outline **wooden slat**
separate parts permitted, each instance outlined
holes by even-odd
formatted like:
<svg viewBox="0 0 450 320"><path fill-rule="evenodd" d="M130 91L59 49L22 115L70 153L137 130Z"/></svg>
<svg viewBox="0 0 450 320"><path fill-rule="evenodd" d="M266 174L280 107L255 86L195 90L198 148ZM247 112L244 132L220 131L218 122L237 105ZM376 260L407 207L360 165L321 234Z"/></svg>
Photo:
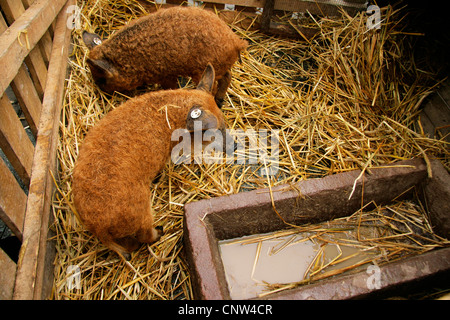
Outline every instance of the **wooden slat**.
<svg viewBox="0 0 450 320"><path fill-rule="evenodd" d="M26 206L27 199L26 195L17 182L13 175L8 168L4 161L0 158L0 218L15 235L18 239L22 241L23 225Z"/></svg>
<svg viewBox="0 0 450 320"><path fill-rule="evenodd" d="M4 33L3 32L7 30L8 28L7 24L2 14L0 14L0 35Z"/></svg>
<svg viewBox="0 0 450 320"><path fill-rule="evenodd" d="M336 5L340 6L349 11L354 11L356 7L360 10L365 8L365 0L356 0L352 2L346 2L339 0L275 0L274 10L301 12L309 11L314 14L328 14L331 12L337 12ZM265 0L208 0L207 2L213 3L232 4L240 6L263 8L265 4Z"/></svg>
<svg viewBox="0 0 450 320"><path fill-rule="evenodd" d="M6 17L9 23L12 24L16 18L14 16L16 11L17 12L19 17L24 10L23 5L21 1L5 0L0 0L0 3L2 10Z"/></svg>
<svg viewBox="0 0 450 320"><path fill-rule="evenodd" d="M42 105L35 87L28 73L25 65L23 64L18 71L16 76L11 84L11 86L28 123L33 134L36 138L37 132L37 123L38 125Z"/></svg>
<svg viewBox="0 0 450 320"><path fill-rule="evenodd" d="M28 56L24 59L34 83L35 89L40 96L42 97L45 90L45 86L47 75L47 66L43 58L41 53L40 46L35 46L30 52Z"/></svg>
<svg viewBox="0 0 450 320"><path fill-rule="evenodd" d="M52 36L51 36L49 31L46 31L39 44L40 44L40 48L42 56L47 66L50 59L52 44ZM22 0L23 3L25 8L27 9L32 5L35 0Z"/></svg>
<svg viewBox="0 0 450 320"><path fill-rule="evenodd" d="M16 271L16 265L2 249L0 249L0 271L1 269L0 276L0 300L9 300L12 298Z"/></svg>
<svg viewBox="0 0 450 320"><path fill-rule="evenodd" d="M27 10L4 32L0 35L0 70L2 70L2 77L0 77L0 93L2 95L16 75L24 59L35 46L42 37L66 1L64 0L53 0L51 1L37 1Z"/></svg>
<svg viewBox="0 0 450 320"><path fill-rule="evenodd" d="M36 87L36 91L42 95L43 93L45 83L47 74L47 68L41 53L39 46L35 46L30 52L25 61L27 65ZM25 12L25 8L21 1L15 0L0 0L2 9L10 25L16 20Z"/></svg>
<svg viewBox="0 0 450 320"><path fill-rule="evenodd" d="M22 0L22 2L26 8L27 8L32 5L35 1L36 0Z"/></svg>
<svg viewBox="0 0 450 320"><path fill-rule="evenodd" d="M166 0L166 3L169 4L177 4L179 5L183 3L183 2L187 2L184 0Z"/></svg>
<svg viewBox="0 0 450 320"><path fill-rule="evenodd" d="M27 121L34 136L36 136L37 132L37 125L39 118L41 107L41 102L33 82L29 76L25 65L22 64L15 78L11 84L15 95L17 97L20 104L21 108L25 115ZM2 16L0 20L0 34L7 30L7 26ZM44 71L47 73L47 70Z"/></svg>
<svg viewBox="0 0 450 320"><path fill-rule="evenodd" d="M0 26L4 25L2 26L4 26L4 30L8 29L7 28L7 27L6 23L2 14L0 14Z"/></svg>
<svg viewBox="0 0 450 320"><path fill-rule="evenodd" d="M33 160L34 148L21 123L17 116L15 111L6 94L0 98L0 147L3 151L22 180L24 184L28 186L30 180Z"/></svg>
<svg viewBox="0 0 450 320"><path fill-rule="evenodd" d="M225 4L221 4L213 3L203 2L202 5L203 8L216 10L221 10L225 9Z"/></svg>
<svg viewBox="0 0 450 320"><path fill-rule="evenodd" d="M233 4L239 6L253 7L262 8L264 7L265 0L209 0L204 2L211 3L229 4Z"/></svg>
<svg viewBox="0 0 450 320"><path fill-rule="evenodd" d="M23 234L23 242L20 253L20 258L17 269L14 295L13 299L42 299L42 284L46 251L49 215L53 188L53 181L50 173L56 174L56 151L59 125L66 72L71 31L66 26L68 15L66 11L68 5L73 5L73 1L69 0L58 16L55 28L53 45L41 116L38 128L38 134L32 169L33 173L29 191Z"/></svg>

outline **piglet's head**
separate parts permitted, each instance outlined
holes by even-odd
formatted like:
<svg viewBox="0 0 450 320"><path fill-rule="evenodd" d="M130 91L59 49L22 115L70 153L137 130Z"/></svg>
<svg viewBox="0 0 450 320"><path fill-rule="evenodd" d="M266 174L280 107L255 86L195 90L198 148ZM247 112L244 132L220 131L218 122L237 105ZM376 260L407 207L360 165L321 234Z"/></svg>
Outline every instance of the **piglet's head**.
<svg viewBox="0 0 450 320"><path fill-rule="evenodd" d="M186 129L192 133L199 130L204 131L211 129L225 130L225 124L222 111L218 108L215 102L203 105L193 105L188 112L186 120ZM209 94L212 92L215 80L215 71L211 64L208 64L196 89L203 91ZM210 99L211 102L214 100Z"/></svg>
<svg viewBox="0 0 450 320"><path fill-rule="evenodd" d="M230 136L226 129L224 117L222 112L216 104L211 92L212 92L215 80L215 74L214 69L211 64L208 64L196 89L206 92L210 97L211 104L199 105L194 104L188 111L186 119L186 129L192 134L201 131L204 135L203 145L206 145L213 140L219 137L223 144L224 150L226 149L233 148L234 141ZM211 136L215 138L209 137L207 136Z"/></svg>
<svg viewBox="0 0 450 320"><path fill-rule="evenodd" d="M102 48L103 40L96 34L84 31L82 35L84 43L90 51L89 56L86 61L88 65L96 85L103 91L111 94L115 91L122 91L131 90L135 83L130 83L130 79L128 79L122 75L120 73L117 69L108 59L104 57Z"/></svg>

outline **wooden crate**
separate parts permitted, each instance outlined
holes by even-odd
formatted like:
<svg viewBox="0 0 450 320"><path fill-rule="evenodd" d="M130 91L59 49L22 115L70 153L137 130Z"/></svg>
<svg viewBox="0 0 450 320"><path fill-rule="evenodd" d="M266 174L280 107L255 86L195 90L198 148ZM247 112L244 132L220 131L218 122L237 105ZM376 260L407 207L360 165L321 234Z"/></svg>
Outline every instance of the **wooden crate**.
<svg viewBox="0 0 450 320"><path fill-rule="evenodd" d="M0 299L42 299L48 296L48 285L52 280L51 259L51 250L47 250L51 203L54 186L53 178L57 176L56 150L58 139L60 114L62 106L71 30L67 27L72 13L69 6L75 4L75 0L0 0L1 9L0 20L0 90L1 94L0 107L0 147L3 153L0 163L0 217L21 243L18 260L16 263L0 248ZM12 91L17 100L14 107L10 100ZM24 128L23 119L18 114L23 114L29 129Z"/></svg>

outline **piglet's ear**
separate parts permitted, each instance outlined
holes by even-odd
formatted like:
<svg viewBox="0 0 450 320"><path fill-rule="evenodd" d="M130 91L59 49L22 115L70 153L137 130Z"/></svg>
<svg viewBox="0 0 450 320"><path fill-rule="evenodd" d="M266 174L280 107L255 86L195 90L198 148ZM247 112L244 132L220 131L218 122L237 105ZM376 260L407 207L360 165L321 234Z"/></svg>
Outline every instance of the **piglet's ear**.
<svg viewBox="0 0 450 320"><path fill-rule="evenodd" d="M213 67L210 62L208 64L202 75L201 79L198 84L197 89L202 90L209 92L212 92L213 84L214 86L215 76L215 72Z"/></svg>
<svg viewBox="0 0 450 320"><path fill-rule="evenodd" d="M201 131L211 129L218 129L218 121L215 115L209 111L202 108L198 106L194 106L189 112L187 116L186 127L189 132ZM199 122L196 126L195 122Z"/></svg>
<svg viewBox="0 0 450 320"><path fill-rule="evenodd" d="M83 40L85 44L88 48L90 50L94 48L96 46L101 44L102 43L102 39L96 34L83 31L82 36Z"/></svg>
<svg viewBox="0 0 450 320"><path fill-rule="evenodd" d="M102 59L89 59L88 57L87 62L88 64L95 79L96 78L112 78L114 75L115 68L108 62Z"/></svg>

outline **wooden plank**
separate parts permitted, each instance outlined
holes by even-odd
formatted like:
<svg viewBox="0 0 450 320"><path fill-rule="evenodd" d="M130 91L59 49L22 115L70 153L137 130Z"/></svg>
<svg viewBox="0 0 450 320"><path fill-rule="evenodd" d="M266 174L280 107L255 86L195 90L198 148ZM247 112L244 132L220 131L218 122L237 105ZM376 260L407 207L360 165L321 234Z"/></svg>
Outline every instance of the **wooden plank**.
<svg viewBox="0 0 450 320"><path fill-rule="evenodd" d="M2 14L0 14L0 34L2 34L6 29L7 31L8 27L6 21L5 22L4 18Z"/></svg>
<svg viewBox="0 0 450 320"><path fill-rule="evenodd" d="M15 95L18 99L27 121L34 136L36 136L37 132L37 125L39 117L41 106L41 102L36 91L36 89L32 81L28 75L28 71L26 70L26 66L22 64L19 70L17 75L11 84L14 91ZM1 14L0 25L0 34L7 30L7 26Z"/></svg>
<svg viewBox="0 0 450 320"><path fill-rule="evenodd" d="M222 4L210 3L206 1L205 0L202 4L202 7L208 9L219 10L223 10L225 8L225 4Z"/></svg>
<svg viewBox="0 0 450 320"><path fill-rule="evenodd" d="M57 53L53 58L51 68L54 77L49 86L53 88L53 92L46 91L51 98L47 102L54 105L55 110L52 117L48 120L53 120L51 135L51 150L49 158L46 192L45 197L44 213L42 216L40 244L40 249L38 258L36 286L34 296L35 299L46 298L44 290L49 289L46 293L51 294L53 275L53 268L49 269L53 264L55 253L55 246L48 241L49 228L51 217L50 213L53 197L55 187L53 177L58 181L58 170L56 153L59 140L59 128L62 108L64 101L64 86L68 70L68 65L72 30L67 27L67 21L71 13L67 11L68 7L75 4L77 0L68 0L67 4L60 13L56 22L54 43L53 50ZM51 253L46 253L50 247L54 251Z"/></svg>
<svg viewBox="0 0 450 320"><path fill-rule="evenodd" d="M366 8L365 4L366 0L355 0L351 2L344 2L340 0L275 0L274 10L298 12L304 12L308 11L314 14L324 14L337 13L337 5L352 13ZM265 0L209 0L207 1L213 3L232 4L250 7L264 8Z"/></svg>
<svg viewBox="0 0 450 320"><path fill-rule="evenodd" d="M23 5L21 1L5 0L0 0L0 5L4 15L5 15L7 20L8 20L9 24L12 24L16 18L14 13L17 13L17 17L25 11Z"/></svg>
<svg viewBox="0 0 450 320"><path fill-rule="evenodd" d="M52 37L49 31L46 31L39 44L42 55L47 66L50 58L52 45ZM27 9L32 5L35 0L22 0L23 3L26 9Z"/></svg>
<svg viewBox="0 0 450 320"><path fill-rule="evenodd" d="M24 59L35 46L42 37L66 1L67 0L54 0L50 1L36 1L4 32L0 35L0 70L2 70L2 77L0 77L0 95L4 92L16 75Z"/></svg>
<svg viewBox="0 0 450 320"><path fill-rule="evenodd" d="M0 300L8 300L12 299L16 272L16 265L2 249L0 249L0 271L1 269L0 276Z"/></svg>
<svg viewBox="0 0 450 320"><path fill-rule="evenodd" d="M37 123L40 111L41 106L41 102L38 97L34 86L26 71L26 67L22 65L19 70L18 74L14 80L12 86L16 96L21 104L22 110L24 113L27 121L34 135L36 136L37 130ZM1 14L0 17L0 34L7 30L7 25ZM27 185L29 181L29 177L25 180ZM26 79L20 79L24 77Z"/></svg>
<svg viewBox="0 0 450 320"><path fill-rule="evenodd" d="M37 92L38 92L42 95L43 92L47 74L47 68L41 53L39 46L35 46L30 52L25 61L27 65L36 87ZM25 12L25 8L21 1L13 0L0 0L1 7L10 25L16 20Z"/></svg>
<svg viewBox="0 0 450 320"><path fill-rule="evenodd" d="M228 4L233 4L239 6L252 7L263 8L264 6L265 0L209 0L205 2L213 3Z"/></svg>
<svg viewBox="0 0 450 320"><path fill-rule="evenodd" d="M166 0L166 3L169 4L175 4L180 5L184 2L187 2L184 0Z"/></svg>
<svg viewBox="0 0 450 320"><path fill-rule="evenodd" d="M33 134L36 138L37 132L37 125L39 120L41 109L42 104L35 87L28 73L25 65L23 64L18 71L16 76L11 84L11 86L28 123Z"/></svg>
<svg viewBox="0 0 450 320"><path fill-rule="evenodd" d="M18 265L13 299L42 299L44 264L46 254L49 216L53 188L53 181L50 173L56 174L56 151L58 139L59 125L64 89L64 82L66 73L71 30L67 28L66 23L68 16L66 9L69 5L73 5L74 1L69 0L58 16L55 28L52 52L39 127L32 169L33 174L30 186L24 225L23 242L20 253L21 258Z"/></svg>
<svg viewBox="0 0 450 320"><path fill-rule="evenodd" d="M25 58L25 62L27 66L34 83L35 89L38 94L42 97L45 89L45 85L47 76L47 66L42 56L39 44L30 51L29 55Z"/></svg>
<svg viewBox="0 0 450 320"><path fill-rule="evenodd" d="M15 235L18 239L22 241L23 226L27 197L25 193L21 188L3 160L0 158L0 182L1 180L0 189L0 218Z"/></svg>
<svg viewBox="0 0 450 320"><path fill-rule="evenodd" d="M28 186L30 181L32 166L34 152L34 148L21 123L17 116L15 111L6 94L0 98L0 147L3 151L22 180L24 184Z"/></svg>

